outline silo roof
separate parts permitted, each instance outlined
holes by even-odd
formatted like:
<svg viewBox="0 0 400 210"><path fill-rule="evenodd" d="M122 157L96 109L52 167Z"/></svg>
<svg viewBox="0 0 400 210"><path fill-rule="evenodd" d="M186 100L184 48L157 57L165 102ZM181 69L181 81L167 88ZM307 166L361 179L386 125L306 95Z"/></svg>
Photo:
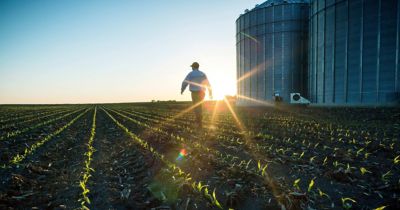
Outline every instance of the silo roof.
<svg viewBox="0 0 400 210"><path fill-rule="evenodd" d="M261 4L257 4L254 8L250 10L246 9L244 12L245 15L248 12L263 8L269 7L274 5L289 4L300 3L305 4L310 3L310 0L268 0ZM244 14L240 14L238 20L242 15Z"/></svg>
<svg viewBox="0 0 400 210"><path fill-rule="evenodd" d="M311 1L307 0L267 0L267 1L259 5L255 5L257 6L253 9L256 9L268 7L274 5L286 4L297 3L308 3Z"/></svg>

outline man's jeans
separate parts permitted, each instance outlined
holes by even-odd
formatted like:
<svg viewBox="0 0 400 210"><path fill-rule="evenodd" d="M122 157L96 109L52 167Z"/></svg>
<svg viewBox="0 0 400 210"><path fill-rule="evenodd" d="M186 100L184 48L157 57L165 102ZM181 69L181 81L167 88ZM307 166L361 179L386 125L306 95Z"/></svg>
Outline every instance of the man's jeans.
<svg viewBox="0 0 400 210"><path fill-rule="evenodd" d="M193 105L197 104L203 101L205 96L205 91L192 91L191 94ZM195 116L196 114L196 120L197 122L201 127L202 123L202 104L201 104L194 108Z"/></svg>

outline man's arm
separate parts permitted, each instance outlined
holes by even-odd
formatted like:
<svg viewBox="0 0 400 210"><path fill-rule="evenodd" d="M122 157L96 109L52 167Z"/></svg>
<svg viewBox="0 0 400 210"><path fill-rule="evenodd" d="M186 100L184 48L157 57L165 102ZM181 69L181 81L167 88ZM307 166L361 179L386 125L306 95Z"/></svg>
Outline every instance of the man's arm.
<svg viewBox="0 0 400 210"><path fill-rule="evenodd" d="M209 95L212 100L213 97L212 92L212 88L210 83L206 75L204 75L205 79L204 82L209 92Z"/></svg>
<svg viewBox="0 0 400 210"><path fill-rule="evenodd" d="M186 82L190 80L190 76L189 75L191 74L188 74L185 78L183 82L182 81L181 92L182 95L184 91L188 85L188 82Z"/></svg>

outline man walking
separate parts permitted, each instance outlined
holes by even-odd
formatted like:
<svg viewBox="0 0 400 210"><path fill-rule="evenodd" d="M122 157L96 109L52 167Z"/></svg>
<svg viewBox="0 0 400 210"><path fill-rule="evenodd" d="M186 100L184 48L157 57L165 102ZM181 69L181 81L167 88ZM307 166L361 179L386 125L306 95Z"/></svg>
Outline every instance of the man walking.
<svg viewBox="0 0 400 210"><path fill-rule="evenodd" d="M195 62L193 62L191 66L192 67L192 71L187 75L185 79L182 83L181 92L182 95L187 86L189 83L189 89L191 92L192 101L194 105L198 105L194 108L194 110L196 116L196 120L200 128L201 126L202 128L202 102L205 96L205 90L208 89L210 98L212 99L212 91L211 86L207 78L206 74L199 70L199 63Z"/></svg>

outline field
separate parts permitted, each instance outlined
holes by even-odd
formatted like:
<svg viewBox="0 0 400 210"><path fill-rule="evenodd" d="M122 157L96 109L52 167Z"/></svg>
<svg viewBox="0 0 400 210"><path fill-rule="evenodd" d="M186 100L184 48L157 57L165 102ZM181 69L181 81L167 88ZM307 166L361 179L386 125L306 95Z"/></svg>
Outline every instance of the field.
<svg viewBox="0 0 400 210"><path fill-rule="evenodd" d="M248 108L231 107L222 102L205 104L204 129L197 128L194 122L194 116L189 103L164 103L103 104L93 105L0 105L0 209L208 209L400 209L400 108L326 108L282 107Z"/></svg>

